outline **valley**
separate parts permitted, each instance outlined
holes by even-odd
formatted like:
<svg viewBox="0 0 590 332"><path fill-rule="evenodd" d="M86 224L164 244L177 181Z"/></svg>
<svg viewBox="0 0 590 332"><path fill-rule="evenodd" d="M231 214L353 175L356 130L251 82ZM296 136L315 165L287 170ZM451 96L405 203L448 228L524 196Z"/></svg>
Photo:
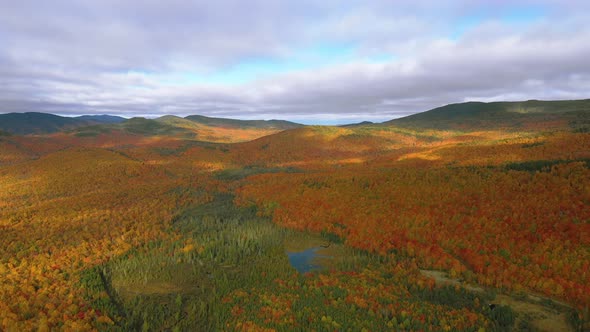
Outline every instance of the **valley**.
<svg viewBox="0 0 590 332"><path fill-rule="evenodd" d="M59 330L142 331L328 331L584 331L590 327L590 100L561 102L479 103L455 104L382 124L364 123L353 126L304 126L288 122L227 120L200 117L145 119L135 118L114 123L52 124L49 130L0 128L0 278L0 331Z"/></svg>

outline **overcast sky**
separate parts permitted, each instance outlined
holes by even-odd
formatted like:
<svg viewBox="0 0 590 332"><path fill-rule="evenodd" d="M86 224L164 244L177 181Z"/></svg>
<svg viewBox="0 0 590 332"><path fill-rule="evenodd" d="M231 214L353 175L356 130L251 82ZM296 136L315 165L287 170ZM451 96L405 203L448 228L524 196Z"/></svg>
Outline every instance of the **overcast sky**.
<svg viewBox="0 0 590 332"><path fill-rule="evenodd" d="M153 117L168 114L184 116L191 114L248 119L280 118L306 123L340 123L362 121L383 121L454 102L541 99L590 99L590 1L540 0L536 1L470 0L451 1L333 0L163 1L159 0L41 1L2 1L0 13L0 113L35 111L64 115L101 114Z"/></svg>

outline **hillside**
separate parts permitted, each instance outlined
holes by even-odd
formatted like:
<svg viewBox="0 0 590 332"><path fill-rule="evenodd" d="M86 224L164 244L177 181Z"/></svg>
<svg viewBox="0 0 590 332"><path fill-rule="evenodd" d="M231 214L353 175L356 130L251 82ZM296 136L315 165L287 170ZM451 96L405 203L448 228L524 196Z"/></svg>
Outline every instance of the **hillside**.
<svg viewBox="0 0 590 332"><path fill-rule="evenodd" d="M156 121L156 120L139 117L134 117L119 124L113 127L116 128L121 129L130 133L143 135L158 136L158 135L167 136L178 134L190 134L190 131L186 130L183 128Z"/></svg>
<svg viewBox="0 0 590 332"><path fill-rule="evenodd" d="M242 120L223 118L217 118L198 115L191 115L184 118L191 121L209 126L231 128L247 128L270 129L284 130L302 127L303 125L292 122L281 120Z"/></svg>
<svg viewBox="0 0 590 332"><path fill-rule="evenodd" d="M104 114L102 115L85 115L76 117L76 120L77 119L94 122L107 124L108 123L120 123L126 120L126 118Z"/></svg>
<svg viewBox="0 0 590 332"><path fill-rule="evenodd" d="M212 118L196 115L188 116L184 118L171 115L167 115L153 120L161 124L181 129L192 133L194 139L202 142L225 143L234 143L251 141L265 136L274 134L286 130L303 126L301 125L287 121L275 120L266 121L262 120L240 120L232 119Z"/></svg>
<svg viewBox="0 0 590 332"><path fill-rule="evenodd" d="M381 125L396 126L410 128L426 128L447 130L451 129L460 130L508 129L515 130L523 130L537 128L569 128L575 130L588 130L590 126L590 99L584 100L546 101L533 100L518 102L492 102L488 103L478 102L470 102L446 105L424 112L385 122Z"/></svg>
<svg viewBox="0 0 590 332"><path fill-rule="evenodd" d="M57 115L42 113L30 112L28 113L16 113L0 114L0 130L20 135L33 134L39 134L50 133L90 124L88 120L57 116Z"/></svg>
<svg viewBox="0 0 590 332"><path fill-rule="evenodd" d="M341 125L338 127L358 127L362 126L373 125L374 123L370 121L361 121L363 122L355 123Z"/></svg>
<svg viewBox="0 0 590 332"><path fill-rule="evenodd" d="M85 126L109 123L116 123L124 121L126 119L117 116L101 115L92 116L88 115L77 117L65 117L46 113L28 112L26 113L14 113L0 114L0 130L14 134L20 135L35 134L44 134L53 133L65 130L69 130Z"/></svg>

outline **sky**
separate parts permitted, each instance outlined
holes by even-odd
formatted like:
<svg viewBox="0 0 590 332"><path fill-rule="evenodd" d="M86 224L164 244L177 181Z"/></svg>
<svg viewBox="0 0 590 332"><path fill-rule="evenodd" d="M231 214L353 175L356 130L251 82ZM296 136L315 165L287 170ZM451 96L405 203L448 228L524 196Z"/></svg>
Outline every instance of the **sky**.
<svg viewBox="0 0 590 332"><path fill-rule="evenodd" d="M244 119L283 119L309 124L338 124L365 121L381 122L451 103L471 101L582 99L590 98L590 2L585 0L548 0L526 1L480 0L437 1L415 0L304 0L284 1L270 0L162 1L158 0L44 1L3 1L0 14L0 112L45 112L63 115L100 114L153 117L171 114L182 116L194 114Z"/></svg>

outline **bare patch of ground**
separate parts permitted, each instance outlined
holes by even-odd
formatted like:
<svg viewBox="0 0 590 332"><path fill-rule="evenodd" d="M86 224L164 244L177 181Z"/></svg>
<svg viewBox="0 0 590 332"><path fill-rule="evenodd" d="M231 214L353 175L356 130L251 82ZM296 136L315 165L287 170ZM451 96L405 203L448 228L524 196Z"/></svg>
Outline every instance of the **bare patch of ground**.
<svg viewBox="0 0 590 332"><path fill-rule="evenodd" d="M494 303L508 306L514 310L518 315L515 326L519 326L520 320L527 320L531 326L539 331L546 332L569 332L574 330L568 323L566 313L555 307L549 307L541 303L548 299L537 296L528 294L518 298L505 294L497 294ZM449 278L446 272L431 270L421 270L422 275L434 279L437 284L442 285L456 285L473 292L483 293L486 290L480 286L467 284L457 279ZM554 301L554 303L568 307L564 303Z"/></svg>

